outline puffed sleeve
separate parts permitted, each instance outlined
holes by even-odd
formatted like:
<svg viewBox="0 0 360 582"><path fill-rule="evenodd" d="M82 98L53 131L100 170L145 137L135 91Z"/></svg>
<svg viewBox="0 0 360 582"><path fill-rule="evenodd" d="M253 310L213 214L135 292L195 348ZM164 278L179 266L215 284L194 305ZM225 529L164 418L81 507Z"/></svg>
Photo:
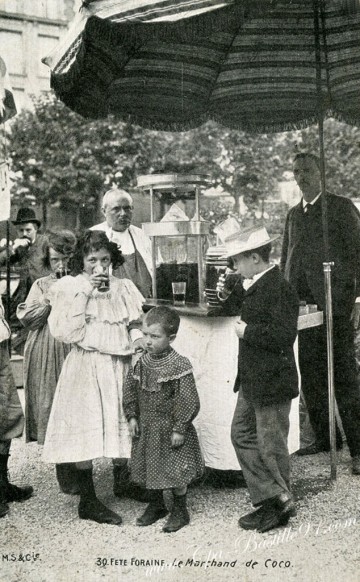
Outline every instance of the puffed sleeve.
<svg viewBox="0 0 360 582"><path fill-rule="evenodd" d="M128 315L128 319L130 326L133 322L137 322L141 317L143 313L142 308L143 303L144 304L145 300L143 296L131 280L127 279L121 279L122 285L122 298L126 307Z"/></svg>
<svg viewBox="0 0 360 582"><path fill-rule="evenodd" d="M50 304L46 301L38 280L33 283L33 284L27 297L24 303L20 303L17 308L17 317L26 328L32 330L38 329L42 327L46 324L51 308Z"/></svg>
<svg viewBox="0 0 360 582"><path fill-rule="evenodd" d="M173 412L173 421L174 419L173 431L183 434L186 432L188 426L197 415L200 409L200 402L196 387L194 376L192 372L178 379L178 384L175 393Z"/></svg>
<svg viewBox="0 0 360 582"><path fill-rule="evenodd" d="M144 337L141 331L143 314L142 307L145 301L143 296L131 280L127 279L122 279L123 289L122 295L128 314L128 329L131 341L134 342L139 338Z"/></svg>
<svg viewBox="0 0 360 582"><path fill-rule="evenodd" d="M137 388L137 381L134 377L132 367L128 373L124 384L123 393L123 408L125 416L128 421L132 418L139 418L139 408Z"/></svg>
<svg viewBox="0 0 360 582"><path fill-rule="evenodd" d="M52 308L48 320L50 331L54 338L64 343L78 343L82 341L85 335L86 327L85 310L93 289L90 283L85 279L80 282L76 278L68 276L63 278L53 285L49 293L49 299Z"/></svg>

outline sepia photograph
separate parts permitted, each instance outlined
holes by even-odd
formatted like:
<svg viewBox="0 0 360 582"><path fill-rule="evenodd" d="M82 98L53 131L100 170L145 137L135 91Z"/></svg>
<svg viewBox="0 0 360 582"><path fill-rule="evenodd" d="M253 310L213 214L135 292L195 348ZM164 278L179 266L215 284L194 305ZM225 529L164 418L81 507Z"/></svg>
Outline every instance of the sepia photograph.
<svg viewBox="0 0 360 582"><path fill-rule="evenodd" d="M360 33L360 0L0 0L0 582L190 582L213 581L360 582Z"/></svg>

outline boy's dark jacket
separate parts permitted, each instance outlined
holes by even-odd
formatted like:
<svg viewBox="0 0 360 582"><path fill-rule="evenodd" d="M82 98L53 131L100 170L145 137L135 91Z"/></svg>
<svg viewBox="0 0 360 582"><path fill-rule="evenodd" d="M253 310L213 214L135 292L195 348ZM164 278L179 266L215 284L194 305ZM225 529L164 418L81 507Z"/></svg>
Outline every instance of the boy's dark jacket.
<svg viewBox="0 0 360 582"><path fill-rule="evenodd" d="M247 291L242 290L241 285L234 289L233 294L237 294L237 302L241 307L238 313L243 321L247 323L244 338L239 340L238 374L235 382L234 391L238 391L241 384L244 397L256 406L262 406L271 405L291 399L298 395L298 376L295 361L293 346L297 333L298 307L298 299L295 293L281 274L279 268L276 266L259 278ZM234 308L234 296L229 303Z"/></svg>

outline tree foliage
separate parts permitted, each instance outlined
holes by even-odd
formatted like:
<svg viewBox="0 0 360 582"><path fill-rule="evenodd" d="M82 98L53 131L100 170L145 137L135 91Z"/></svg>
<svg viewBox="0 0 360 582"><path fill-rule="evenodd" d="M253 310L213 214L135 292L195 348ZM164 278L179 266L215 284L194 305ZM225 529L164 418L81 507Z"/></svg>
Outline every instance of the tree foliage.
<svg viewBox="0 0 360 582"><path fill-rule="evenodd" d="M136 176L146 173L202 173L210 175L213 186L233 196L237 202L232 210L228 203L215 199L202 208L204 216L214 224L225 218L231 209L243 222L266 221L271 231L281 231L287 206L274 201L278 193L278 182L288 178L294 153L305 148L318 153L318 139L316 126L301 131L278 134L254 135L221 127L212 121L192 131L180 133L154 132L110 118L103 120L89 121L74 113L49 93L34 101L33 111L22 111L13 121L9 138L9 148L14 181L13 194L14 201L19 204L38 203L45 211L51 204L72 209L77 213L82 206L95 214L101 194L114 183L121 187L130 188L136 185ZM327 187L334 192L356 197L360 174L360 130L329 119L325 124Z"/></svg>
<svg viewBox="0 0 360 582"><path fill-rule="evenodd" d="M35 201L45 207L52 204L86 206L95 211L100 194L113 182L124 188L136 185L136 175L149 172L200 173L209 174L214 186L221 186L224 191L237 197L244 195L250 207L257 205L257 198L268 194L274 184L268 173L263 171L266 166L270 171L274 137L248 135L241 132L229 131L211 122L190 132L176 133L154 132L109 118L105 120L88 121L71 111L50 94L34 100L34 111L23 111L15 119L12 125L10 139L11 162L15 183L13 190L14 201L20 203Z"/></svg>
<svg viewBox="0 0 360 582"><path fill-rule="evenodd" d="M67 207L84 207L96 211L100 194L113 183L125 188L133 183L136 175L149 169L149 162L157 139L155 133L124 123L117 123L113 119L90 122L77 115L51 96L46 95L34 101L34 111L22 111L14 120L9 138L11 163L15 184L13 190L14 201L21 204L32 201L45 207L52 204L56 204Z"/></svg>

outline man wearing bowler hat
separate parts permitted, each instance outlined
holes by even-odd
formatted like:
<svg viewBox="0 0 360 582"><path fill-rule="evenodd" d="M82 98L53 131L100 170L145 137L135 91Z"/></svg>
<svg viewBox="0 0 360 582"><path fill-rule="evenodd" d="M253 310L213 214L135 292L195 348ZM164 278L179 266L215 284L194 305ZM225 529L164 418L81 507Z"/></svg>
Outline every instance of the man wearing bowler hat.
<svg viewBox="0 0 360 582"><path fill-rule="evenodd" d="M11 245L10 252L10 262L19 274L20 279L19 284L11 300L11 308L10 319L12 328L19 327L19 323L16 317L16 311L17 305L25 300L34 281L39 278L48 275L50 272L48 268L44 267L42 260L43 254L43 245L46 240L46 235L40 234L38 231L42 223L37 219L33 208L20 208L13 223L17 228L18 236ZM0 266L6 262L6 248L0 249ZM15 340L14 346L15 348L17 343Z"/></svg>
<svg viewBox="0 0 360 582"><path fill-rule="evenodd" d="M270 237L266 228L260 227L236 233L225 240L227 258L232 257L236 271L244 277L242 298L238 313L239 317L234 329L239 339L238 373L233 390L239 393L231 428L231 439L248 487L252 503L256 510L239 518L239 527L264 532L287 523L290 517L295 515L295 508L290 489L290 462L287 444L291 400L298 395L298 379L293 348L297 333L298 298L276 265L272 265L269 260L272 241L279 237ZM238 290L232 292L240 297Z"/></svg>

